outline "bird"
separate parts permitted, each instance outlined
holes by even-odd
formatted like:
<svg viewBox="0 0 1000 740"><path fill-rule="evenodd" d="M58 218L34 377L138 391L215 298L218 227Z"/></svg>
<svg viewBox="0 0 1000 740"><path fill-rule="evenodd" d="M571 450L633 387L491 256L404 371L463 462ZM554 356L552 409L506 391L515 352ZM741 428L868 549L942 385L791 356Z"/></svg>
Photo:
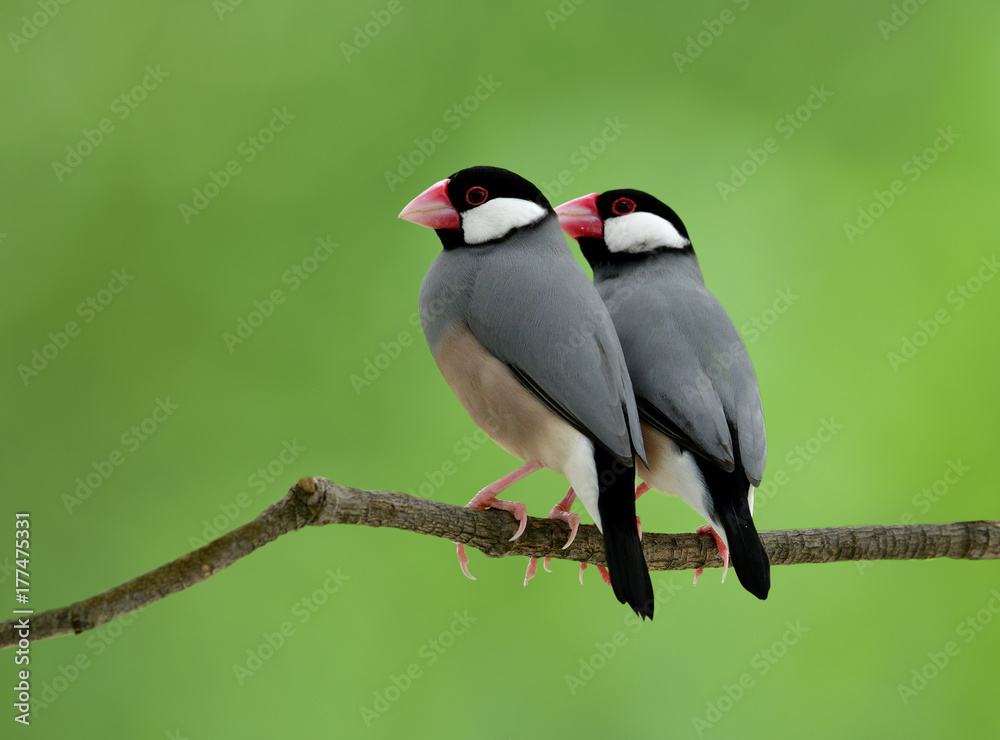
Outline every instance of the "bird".
<svg viewBox="0 0 1000 740"><path fill-rule="evenodd" d="M724 561L723 581L730 557L742 587L761 600L766 598L770 588L770 563L752 518L754 488L760 485L766 461L766 433L756 373L744 343L725 308L707 288L686 227L674 210L648 193L633 189L620 189L585 195L555 208L563 231L575 239L593 271L593 280L612 317L634 386L648 462L638 461L639 496L650 488L679 496L709 523L697 531L712 534Z"/></svg>
<svg viewBox="0 0 1000 740"><path fill-rule="evenodd" d="M483 489L467 505L473 509L499 508L511 511L521 523L511 540L520 536L528 520L524 505L496 498L507 487L543 466L563 475L588 512L602 534L613 594L643 618L653 618L654 596L635 517L635 459L645 460L637 408L623 353L610 316L594 285L574 258L548 200L534 184L509 170L486 165L463 169L429 187L406 205L398 217L435 230L443 248L425 274L419 293L419 313L423 332L442 375L474 422L499 445L526 464ZM579 518L558 505L550 515L571 525L570 544ZM459 560L467 576L464 548L459 544Z"/></svg>

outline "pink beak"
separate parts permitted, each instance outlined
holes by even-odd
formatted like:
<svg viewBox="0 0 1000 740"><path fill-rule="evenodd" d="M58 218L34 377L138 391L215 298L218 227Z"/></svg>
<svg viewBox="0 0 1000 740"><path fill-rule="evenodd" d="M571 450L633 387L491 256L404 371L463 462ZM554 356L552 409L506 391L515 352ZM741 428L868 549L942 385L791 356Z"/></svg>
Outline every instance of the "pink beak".
<svg viewBox="0 0 1000 740"><path fill-rule="evenodd" d="M438 229L460 229L461 221L460 216L448 197L447 190L449 179L445 179L431 186L407 204L398 217L429 228Z"/></svg>
<svg viewBox="0 0 1000 740"><path fill-rule="evenodd" d="M578 238L582 236L599 238L603 237L603 222L599 215L596 202L599 193L593 193L567 202L555 208L561 228L571 237Z"/></svg>

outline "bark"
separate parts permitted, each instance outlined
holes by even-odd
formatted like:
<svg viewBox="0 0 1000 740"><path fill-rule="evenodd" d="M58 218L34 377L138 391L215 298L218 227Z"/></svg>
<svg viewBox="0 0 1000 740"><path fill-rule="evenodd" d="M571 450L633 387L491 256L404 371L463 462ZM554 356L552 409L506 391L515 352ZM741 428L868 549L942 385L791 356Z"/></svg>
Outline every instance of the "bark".
<svg viewBox="0 0 1000 740"><path fill-rule="evenodd" d="M254 520L192 552L106 592L71 605L30 616L30 641L87 631L204 580L280 536L308 525L347 524L396 528L465 543L492 557L521 556L547 557L606 565L601 535L593 525L581 525L574 543L564 551L569 526L557 520L530 518L524 534L514 542L508 542L518 525L507 511L477 511L399 493L363 490L342 486L323 478L305 478ZM760 532L772 565L866 560L906 560L944 557L975 560L1000 559L1000 521L976 521L945 524L893 526L864 526ZM722 566L713 538L708 534L665 534L645 532L641 541L650 570L676 570ZM0 649L17 645L16 618L0 623Z"/></svg>

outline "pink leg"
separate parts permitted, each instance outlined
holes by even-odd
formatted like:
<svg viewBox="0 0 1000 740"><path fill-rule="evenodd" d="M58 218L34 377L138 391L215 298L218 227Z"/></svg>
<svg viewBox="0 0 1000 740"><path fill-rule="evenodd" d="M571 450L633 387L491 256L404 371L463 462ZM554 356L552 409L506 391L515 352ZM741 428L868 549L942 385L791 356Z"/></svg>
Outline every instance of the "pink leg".
<svg viewBox="0 0 1000 740"><path fill-rule="evenodd" d="M571 486L564 498L552 508L548 516L551 519L562 519L570 525L570 535L562 549L568 548L576 537L579 525L579 515L570 511L572 504L576 497L575 492ZM537 570L537 558L530 558L524 581L525 587L535 575ZM551 572L548 566L552 558L544 558L543 567L547 572Z"/></svg>
<svg viewBox="0 0 1000 740"><path fill-rule="evenodd" d="M696 530L696 533L708 533L712 535L716 543L719 553L723 560L724 567L722 579L723 584L729 567L729 551L721 537L710 525L703 525ZM697 585L697 581L703 572L703 568L696 568L694 578L694 585Z"/></svg>
<svg viewBox="0 0 1000 740"><path fill-rule="evenodd" d="M650 490L649 486L646 482L642 482L636 489L635 500L638 500L642 495ZM637 514L636 519L637 529L640 540L642 539L642 531L640 518Z"/></svg>
<svg viewBox="0 0 1000 740"><path fill-rule="evenodd" d="M527 523L526 505L497 499L497 495L525 477L538 470L541 466L536 463L528 463L484 488L465 506L479 510L493 508L511 511L520 522L520 526L510 540L514 540L521 536ZM468 578L475 580L468 571L468 558L466 554L464 544L456 542L458 559L463 572Z"/></svg>

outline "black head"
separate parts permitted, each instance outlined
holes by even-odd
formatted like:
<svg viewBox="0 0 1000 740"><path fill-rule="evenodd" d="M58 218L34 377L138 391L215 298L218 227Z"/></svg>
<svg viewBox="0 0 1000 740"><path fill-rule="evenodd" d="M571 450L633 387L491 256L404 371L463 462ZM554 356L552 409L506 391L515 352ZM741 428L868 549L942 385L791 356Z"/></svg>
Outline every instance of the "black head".
<svg viewBox="0 0 1000 740"><path fill-rule="evenodd" d="M553 213L551 206L539 189L528 180L505 169L486 166L477 166L462 170L429 188L408 204L401 213L400 217L436 230L446 249L464 246L477 246L492 243L504 238L517 229L536 225Z"/></svg>
<svg viewBox="0 0 1000 740"><path fill-rule="evenodd" d="M489 166L476 166L461 170L448 177L447 193L454 207L461 213L499 198L524 200L538 205L547 211L552 211L551 205L538 188L528 180L515 173L505 169Z"/></svg>
<svg viewBox="0 0 1000 740"><path fill-rule="evenodd" d="M687 229L678 215L668 206L646 192L633 189L618 189L582 197L559 206L556 210L563 230L578 240L581 250L592 267L598 264L640 260L656 254L693 252Z"/></svg>

